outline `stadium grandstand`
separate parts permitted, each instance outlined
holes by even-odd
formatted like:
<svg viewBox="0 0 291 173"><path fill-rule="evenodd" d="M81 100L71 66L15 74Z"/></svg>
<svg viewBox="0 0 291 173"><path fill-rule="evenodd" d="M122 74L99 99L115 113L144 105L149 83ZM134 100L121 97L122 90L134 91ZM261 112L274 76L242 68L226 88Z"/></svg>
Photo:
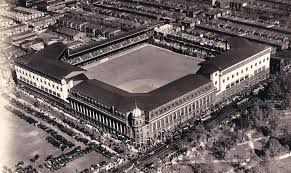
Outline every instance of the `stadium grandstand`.
<svg viewBox="0 0 291 173"><path fill-rule="evenodd" d="M99 42L88 45L86 45L77 49L71 50L69 50L68 55L64 60L63 58L64 61L69 63L73 65L78 65L80 66L85 65L92 62L97 61L105 57L114 53L135 45L140 43L147 42L151 38L153 34L153 30L154 26L151 27L143 26L139 28L122 34L118 35Z"/></svg>
<svg viewBox="0 0 291 173"><path fill-rule="evenodd" d="M243 38L211 39L211 36L203 38L193 34L175 34L175 38L188 44L192 44L208 51L219 51L219 53L205 59L181 54L150 44L154 34L154 30L158 26L149 26L139 28L102 41L72 50L62 43L55 43L38 52L15 60L15 66L18 83L34 91L61 101L69 107L73 116L90 124L111 133L125 136L133 141L138 145L143 145L155 142L157 139L161 139L173 131L180 125L188 121L197 121L205 117L214 106L244 91L245 87L250 87L269 77L269 70L271 47L251 42Z"/></svg>

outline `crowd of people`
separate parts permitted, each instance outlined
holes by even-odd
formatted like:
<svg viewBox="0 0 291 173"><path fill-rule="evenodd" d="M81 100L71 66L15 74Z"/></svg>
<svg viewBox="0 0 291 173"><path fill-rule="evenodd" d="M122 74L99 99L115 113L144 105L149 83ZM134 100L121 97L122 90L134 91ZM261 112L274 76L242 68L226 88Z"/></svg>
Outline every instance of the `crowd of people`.
<svg viewBox="0 0 291 173"><path fill-rule="evenodd" d="M152 44L156 45L157 46L165 48L181 54L191 56L196 57L200 59L204 59L207 57L213 57L215 56L211 53L205 50L199 50L195 47L194 47L187 45L174 41L168 40L170 41L162 40L155 39Z"/></svg>
<svg viewBox="0 0 291 173"><path fill-rule="evenodd" d="M94 60L95 60L102 57L104 55L109 54L109 53L117 50L145 40L148 39L149 39L150 35L148 32L146 33L129 38L119 42L114 43L96 50L94 50L90 52L74 58L67 60L67 62L73 65L77 65L87 61Z"/></svg>

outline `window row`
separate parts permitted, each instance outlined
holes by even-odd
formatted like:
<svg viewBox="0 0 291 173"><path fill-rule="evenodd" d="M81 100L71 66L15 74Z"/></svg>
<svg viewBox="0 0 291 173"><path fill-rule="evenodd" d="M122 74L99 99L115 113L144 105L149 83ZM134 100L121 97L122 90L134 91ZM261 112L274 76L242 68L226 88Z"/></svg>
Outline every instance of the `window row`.
<svg viewBox="0 0 291 173"><path fill-rule="evenodd" d="M86 106L79 104L75 102L71 102L71 104L72 108L78 112L79 112L87 117L88 117L99 122L100 123L114 129L115 130L120 132L123 133L125 132L125 126L111 118L110 118L107 116L97 112L91 109Z"/></svg>
<svg viewBox="0 0 291 173"><path fill-rule="evenodd" d="M164 106L155 111L154 113L156 116L165 112L173 108L174 108L179 105L187 101L189 100L187 99L191 99L190 98L189 94L188 96L183 98L184 99L179 99L179 102L177 99L176 101L171 103L166 106ZM204 99L206 103L207 102L210 102L211 98L211 97L212 96L208 95L202 98L201 99L201 100ZM195 94L192 94L192 98L196 97L198 95L194 95L197 93L195 91Z"/></svg>
<svg viewBox="0 0 291 173"><path fill-rule="evenodd" d="M40 86L36 85L36 83L32 81L27 79L20 76L20 79L29 84L34 86L35 87L40 89L55 96L60 97L61 97L60 93L58 93L47 88L42 86L38 87Z"/></svg>
<svg viewBox="0 0 291 173"><path fill-rule="evenodd" d="M203 110L207 110L205 109L210 106L211 103L207 100L205 99L201 99L197 101L184 107L169 115L168 115L153 123L153 130L159 130L159 129L164 127L165 126L169 126L169 124L176 123L178 122L181 123L185 121L190 118L191 118L192 114L194 116L198 116ZM206 98L205 96L204 98Z"/></svg>
<svg viewBox="0 0 291 173"><path fill-rule="evenodd" d="M232 73L231 78L234 78L235 76L235 74L233 74ZM245 73L244 72L243 68L241 71L241 74ZM239 76L239 72L236 72L236 76ZM230 78L231 77L227 77L226 81L227 79L227 82ZM248 67L247 68L246 66L245 71L248 71ZM253 66L253 65L251 65L250 67L252 70ZM225 79L223 79L222 82L225 83ZM261 64L261 61L259 61L259 64ZM257 66L257 63L255 63L255 66ZM265 62L265 59L262 61ZM265 69L265 66L262 67ZM215 84L217 83L216 81Z"/></svg>
<svg viewBox="0 0 291 173"><path fill-rule="evenodd" d="M51 83L44 80L42 80L42 79L32 75L32 79L38 81L39 81L44 84L50 86L52 86L52 88L60 89L61 92L62 90L62 88L54 84L51 84ZM30 78L31 78L31 74L27 74L29 73L22 71L23 72L19 72L22 70L16 69L16 71L17 71Z"/></svg>
<svg viewBox="0 0 291 173"><path fill-rule="evenodd" d="M242 77L234 82L231 82L231 84L226 85L226 89L227 89L243 81L248 78L249 78L249 75L244 75L246 76Z"/></svg>

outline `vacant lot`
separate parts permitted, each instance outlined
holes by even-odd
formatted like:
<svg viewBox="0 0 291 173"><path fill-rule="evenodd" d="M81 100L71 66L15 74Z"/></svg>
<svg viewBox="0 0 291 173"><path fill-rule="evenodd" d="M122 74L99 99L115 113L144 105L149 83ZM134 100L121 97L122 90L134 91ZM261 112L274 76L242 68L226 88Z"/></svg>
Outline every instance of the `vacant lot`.
<svg viewBox="0 0 291 173"><path fill-rule="evenodd" d="M29 159L34 157L35 154L39 154L41 160L45 159L48 155L52 154L56 154L62 152L48 143L45 139L48 135L37 127L29 124L25 121L17 117L3 108L1 107L1 127L0 140L1 138L0 147L0 153L1 157L0 162L0 169L5 165L12 167L19 161L27 161L26 163L30 164Z"/></svg>
<svg viewBox="0 0 291 173"><path fill-rule="evenodd" d="M40 165L41 163L47 156L52 155L55 157L60 155L60 154L68 152L68 150L64 151L54 147L46 141L47 133L35 126L30 124L14 115L6 110L1 106L0 109L1 116L0 127L0 167L0 172L4 166L14 169L14 165L20 161L24 161L25 165L33 164L28 160L32 158L37 154L40 156L35 165ZM78 172L86 168L89 168L91 165L99 163L103 161L109 162L111 160L109 159L94 151L67 164L65 167L56 171L58 173L65 173L77 170ZM84 145L80 145L80 143L75 140L67 135L61 133L61 131L56 128L54 128L57 132L63 135L66 139L70 140L76 144L84 147ZM42 172L47 173L51 172L47 169L43 167Z"/></svg>
<svg viewBox="0 0 291 173"><path fill-rule="evenodd" d="M145 44L140 46L133 48L112 57L107 61L100 64L91 64L85 67L88 71L89 78L93 78L104 82L129 92L136 93L145 93L160 87L175 80L184 76L191 73L195 73L200 66L196 65L202 61L192 57L181 55L168 50L157 47L152 45Z"/></svg>

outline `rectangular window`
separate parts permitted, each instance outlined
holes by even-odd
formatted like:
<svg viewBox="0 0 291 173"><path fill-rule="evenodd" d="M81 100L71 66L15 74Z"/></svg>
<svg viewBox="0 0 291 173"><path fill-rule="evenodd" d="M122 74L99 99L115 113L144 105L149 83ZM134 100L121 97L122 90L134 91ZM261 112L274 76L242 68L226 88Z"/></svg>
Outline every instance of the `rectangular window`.
<svg viewBox="0 0 291 173"><path fill-rule="evenodd" d="M231 85L232 87L234 84L234 82L232 82Z"/></svg>
<svg viewBox="0 0 291 173"><path fill-rule="evenodd" d="M245 78L246 79L250 76L248 75L246 75Z"/></svg>
<svg viewBox="0 0 291 173"><path fill-rule="evenodd" d="M237 81L234 83L238 84L239 82L239 80L235 80Z"/></svg>

